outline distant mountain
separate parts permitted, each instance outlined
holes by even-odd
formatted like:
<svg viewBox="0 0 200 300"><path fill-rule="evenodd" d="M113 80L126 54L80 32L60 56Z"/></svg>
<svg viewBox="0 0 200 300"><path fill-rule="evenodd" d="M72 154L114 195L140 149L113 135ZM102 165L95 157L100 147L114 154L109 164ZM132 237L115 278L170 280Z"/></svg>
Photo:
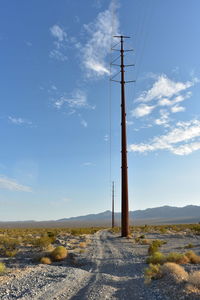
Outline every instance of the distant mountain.
<svg viewBox="0 0 200 300"><path fill-rule="evenodd" d="M130 211L129 213L131 225L158 224L171 224L192 223L196 223L200 222L200 206L189 205L184 207L161 206L163 207L150 208L143 210ZM0 228L27 227L25 228L32 227L78 227L101 226L111 226L111 211L107 210L107 211L100 213L61 219L54 221L32 221L0 222ZM121 213L115 213L115 224L120 226L121 220Z"/></svg>
<svg viewBox="0 0 200 300"><path fill-rule="evenodd" d="M194 220L195 222L200 221L200 206L189 205L184 207L161 206L163 207L150 208L143 210L130 211L129 214L131 222L138 221L143 221L147 220L154 223L158 220L162 223L162 221L169 220L173 221L173 219L183 221L183 223L188 220ZM107 211L97 214L92 214L70 218L65 218L56 221L59 222L90 222L95 221L95 223L99 221L100 223L105 222L109 222L111 218L111 211L107 210ZM116 221L120 221L121 213L115 213L115 217Z"/></svg>

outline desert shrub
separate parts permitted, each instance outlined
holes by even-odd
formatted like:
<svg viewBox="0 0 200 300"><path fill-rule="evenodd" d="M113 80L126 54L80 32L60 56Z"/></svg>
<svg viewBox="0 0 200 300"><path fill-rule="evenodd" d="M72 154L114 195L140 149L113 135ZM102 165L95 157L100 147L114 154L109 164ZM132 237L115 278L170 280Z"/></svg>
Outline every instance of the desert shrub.
<svg viewBox="0 0 200 300"><path fill-rule="evenodd" d="M0 275L4 273L5 273L6 269L5 264L0 262Z"/></svg>
<svg viewBox="0 0 200 300"><path fill-rule="evenodd" d="M51 242L51 243L55 243L57 234L54 232L49 231L48 233L47 231L47 235Z"/></svg>
<svg viewBox="0 0 200 300"><path fill-rule="evenodd" d="M160 269L160 265L159 264L155 265L154 264L150 264L148 268L145 269L144 274L145 282L146 284L150 283L152 279L156 279L161 277Z"/></svg>
<svg viewBox="0 0 200 300"><path fill-rule="evenodd" d="M179 264L184 264L189 263L189 258L185 255L180 253L172 252L168 254L166 258L167 263L168 262L171 262Z"/></svg>
<svg viewBox="0 0 200 300"><path fill-rule="evenodd" d="M51 256L52 260L57 261L65 259L67 256L68 252L66 248L62 246L60 246L56 247L51 253Z"/></svg>
<svg viewBox="0 0 200 300"><path fill-rule="evenodd" d="M141 239L145 239L145 235L144 234L139 237Z"/></svg>
<svg viewBox="0 0 200 300"><path fill-rule="evenodd" d="M160 267L160 271L163 276L167 276L167 277L172 279L177 282L186 281L188 278L188 274L184 269L184 268L177 264L172 262L167 262Z"/></svg>
<svg viewBox="0 0 200 300"><path fill-rule="evenodd" d="M146 263L153 264L163 264L166 260L166 259L165 255L160 252L155 252L149 257L148 257L146 261L148 262Z"/></svg>
<svg viewBox="0 0 200 300"><path fill-rule="evenodd" d="M191 273L190 272L188 279L188 283L193 285L194 286L200 289L200 271L195 271Z"/></svg>
<svg viewBox="0 0 200 300"><path fill-rule="evenodd" d="M80 248L86 248L86 243L84 242L80 242L79 245Z"/></svg>
<svg viewBox="0 0 200 300"><path fill-rule="evenodd" d="M190 243L183 248L188 249L194 248L194 245L191 243Z"/></svg>
<svg viewBox="0 0 200 300"><path fill-rule="evenodd" d="M166 244L166 241L158 240L153 240L148 249L148 254L151 255L156 252L158 252L158 249L164 244Z"/></svg>
<svg viewBox="0 0 200 300"><path fill-rule="evenodd" d="M15 255L19 252L18 251L17 249L12 249L14 250L5 250L4 255L7 257L12 257L17 256Z"/></svg>
<svg viewBox="0 0 200 300"><path fill-rule="evenodd" d="M185 253L185 254L188 258L190 262L190 263L195 264L196 264L200 263L200 256L199 256L194 252L191 250Z"/></svg>
<svg viewBox="0 0 200 300"><path fill-rule="evenodd" d="M79 251L80 255L81 253L85 253L86 250L84 249L80 249Z"/></svg>
<svg viewBox="0 0 200 300"><path fill-rule="evenodd" d="M42 249L46 249L51 243L51 239L47 236L42 236L42 237L35 239L34 244L35 246L40 248Z"/></svg>
<svg viewBox="0 0 200 300"><path fill-rule="evenodd" d="M147 239L143 239L140 241L141 245L150 245L151 244L151 240Z"/></svg>
<svg viewBox="0 0 200 300"><path fill-rule="evenodd" d="M165 234L167 233L167 229L162 227L160 229L160 233Z"/></svg>
<svg viewBox="0 0 200 300"><path fill-rule="evenodd" d="M48 264L48 265L52 263L51 259L48 257L43 257L40 259L40 263L44 264Z"/></svg>

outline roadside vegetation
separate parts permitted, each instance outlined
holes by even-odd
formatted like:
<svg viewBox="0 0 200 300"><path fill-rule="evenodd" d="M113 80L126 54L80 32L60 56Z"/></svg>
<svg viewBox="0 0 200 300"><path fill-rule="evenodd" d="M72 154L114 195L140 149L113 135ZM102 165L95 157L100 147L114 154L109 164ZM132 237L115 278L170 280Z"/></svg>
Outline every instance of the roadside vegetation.
<svg viewBox="0 0 200 300"><path fill-rule="evenodd" d="M5 264L9 264L9 260L16 261L26 259L31 264L37 264L39 263L48 265L53 263L60 262L68 258L68 253L75 253L80 255L86 252L89 245L90 245L91 241L87 236L95 233L102 228L96 227L92 227L90 228L4 228L0 228L0 275L5 274L6 270Z"/></svg>

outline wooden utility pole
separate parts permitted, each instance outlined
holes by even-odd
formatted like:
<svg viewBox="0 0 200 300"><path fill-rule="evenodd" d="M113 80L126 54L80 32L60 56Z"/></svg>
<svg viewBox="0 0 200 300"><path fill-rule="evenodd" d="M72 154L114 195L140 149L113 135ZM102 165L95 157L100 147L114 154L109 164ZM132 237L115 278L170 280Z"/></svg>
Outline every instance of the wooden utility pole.
<svg viewBox="0 0 200 300"><path fill-rule="evenodd" d="M134 66L132 65L124 65L124 52L130 51L134 51L132 49L128 50L124 50L124 39L129 37L120 35L122 36L115 36L113 37L120 38L120 44L121 46L119 50L117 49L111 49L116 51L120 51L120 57L121 61L120 65L119 65L112 63L110 64L113 65L120 66L121 77L121 81L110 79L113 81L120 82L121 86L121 236L126 238L129 234L129 213L128 190L128 172L127 151L127 147L126 124L126 114L125 91L125 83L128 82L135 82L133 81L125 81L124 70L125 67L130 66Z"/></svg>
<svg viewBox="0 0 200 300"><path fill-rule="evenodd" d="M112 227L113 229L115 225L114 218L114 180L112 183Z"/></svg>

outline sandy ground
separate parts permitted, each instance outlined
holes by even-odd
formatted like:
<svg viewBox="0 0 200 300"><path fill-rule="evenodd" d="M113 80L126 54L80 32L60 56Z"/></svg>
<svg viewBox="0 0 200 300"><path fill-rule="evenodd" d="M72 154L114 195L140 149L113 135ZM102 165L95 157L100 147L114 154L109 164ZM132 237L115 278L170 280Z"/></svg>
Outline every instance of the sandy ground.
<svg viewBox="0 0 200 300"><path fill-rule="evenodd" d="M93 299L97 300L106 299L147 299L151 300L160 299L164 300L183 299L200 299L200 294L193 293L187 294L183 286L176 286L172 283L160 279L153 282L149 285L144 284L144 270L147 266L146 261L148 246L134 244L132 239L121 238L118 234L113 234L106 230L98 232L90 237L92 241L91 245L81 257L74 258L73 261L68 259L64 263L55 265L36 265L19 272L15 275L8 276L6 280L0 282L0 299L4 300L13 299L64 300L68 299L75 300ZM196 236L173 236L163 235L156 236L148 233L147 238L158 239L163 238L169 242L163 248L164 252L180 249L184 253L182 247L191 242L198 245L200 241ZM188 268L195 268L200 270L200 266L188 266Z"/></svg>

